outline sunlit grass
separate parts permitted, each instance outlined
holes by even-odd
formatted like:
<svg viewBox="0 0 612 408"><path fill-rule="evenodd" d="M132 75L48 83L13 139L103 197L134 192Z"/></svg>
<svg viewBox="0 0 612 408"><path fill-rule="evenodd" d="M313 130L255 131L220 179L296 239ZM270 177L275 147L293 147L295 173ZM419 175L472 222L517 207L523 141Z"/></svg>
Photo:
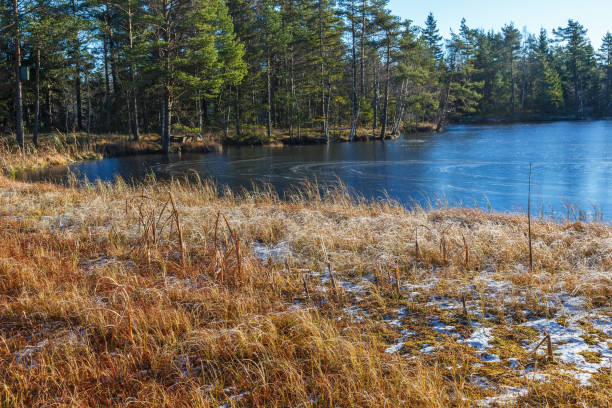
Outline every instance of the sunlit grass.
<svg viewBox="0 0 612 408"><path fill-rule="evenodd" d="M78 133L64 134L60 132L41 134L37 149L28 139L22 152L13 141L5 138L0 138L0 172L9 177L20 171L49 166L66 165L76 161L91 160L97 160L106 157L131 156L141 154L161 153L160 135L152 134L142 134L138 142L132 141L129 135L110 134L98 135L93 134L88 137L86 133ZM200 141L188 140L184 143L172 145L172 151L178 151L180 146L181 152L206 152L220 149L220 145L214 139L212 135L206 135L205 139Z"/></svg>
<svg viewBox="0 0 612 408"><path fill-rule="evenodd" d="M604 320L611 318L612 231L607 224L533 221L534 273L528 273L527 219L520 215L504 215L469 209L440 210L408 209L390 200L372 202L352 196L341 186L331 190L308 184L281 201L269 186L241 192L220 189L208 181L158 183L130 186L123 182L72 187L19 183L0 177L0 399L2 406L279 406L365 406L464 407L490 404L486 398L515 392L509 403L521 406L605 406L612 398L612 374L604 364L585 387L570 373L576 368L544 354L531 354L531 345L543 339L540 331L527 324L546 318L562 326L573 325L570 306L556 300L564 295L583 300L585 313L591 311ZM612 341L605 329L586 318L580 337L594 345ZM491 329L487 352L500 358L489 363L482 351L465 342L479 328ZM591 350L582 353L590 361L601 361L601 357Z"/></svg>

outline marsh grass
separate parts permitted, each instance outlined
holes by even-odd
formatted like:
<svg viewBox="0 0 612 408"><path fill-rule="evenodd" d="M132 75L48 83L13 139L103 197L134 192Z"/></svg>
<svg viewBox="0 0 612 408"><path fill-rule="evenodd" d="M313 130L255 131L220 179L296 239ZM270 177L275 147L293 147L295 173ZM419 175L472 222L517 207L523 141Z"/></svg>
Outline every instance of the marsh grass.
<svg viewBox="0 0 612 408"><path fill-rule="evenodd" d="M565 293L579 296L603 318L611 317L612 232L609 225L532 220L533 272L529 272L528 218L467 209L438 210L408 209L390 200L366 201L340 187L326 190L319 185L305 185L281 201L269 186L242 192L220 189L207 180L152 182L134 186L122 182L85 184L77 187L19 183L0 177L0 404L4 406L223 406L293 407L364 406L464 407L496 404L488 400L515 388L523 390L509 402L520 406L605 406L612 398L611 373L602 368L586 387L566 372L573 367L550 358L560 344L549 343L546 355L529 352L543 334L521 323L558 315L561 305L553 300ZM490 348L484 352L463 342L478 329L491 329ZM611 341L606 333L591 326L589 333L595 344ZM539 381L524 373L537 371L549 381ZM256 256L255 246L268 249L270 255ZM495 353L501 360L487 362L487 353ZM399 352L384 352L397 343Z"/></svg>
<svg viewBox="0 0 612 408"><path fill-rule="evenodd" d="M161 149L159 136L154 134L143 134L137 142L129 139L127 135L109 134L89 136L85 133L75 133L65 134L58 131L41 135L38 148L27 142L23 151L18 148L13 141L6 138L0 137L0 172L9 177L20 171L50 166L65 165L76 161L91 160L96 160L106 157L113 157L160 153ZM173 146L173 151L178 151L179 147L182 153L200 153L218 150L222 147L209 135L201 141L187 141L180 145Z"/></svg>

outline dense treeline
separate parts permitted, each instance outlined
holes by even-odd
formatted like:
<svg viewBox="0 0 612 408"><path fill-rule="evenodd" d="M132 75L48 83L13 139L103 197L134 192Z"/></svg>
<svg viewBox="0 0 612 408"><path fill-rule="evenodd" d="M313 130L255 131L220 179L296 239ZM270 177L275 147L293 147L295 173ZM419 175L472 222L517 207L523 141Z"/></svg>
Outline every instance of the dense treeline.
<svg viewBox="0 0 612 408"><path fill-rule="evenodd" d="M592 47L585 28L574 20L548 34L544 29L536 35L519 31L512 23L496 33L468 27L464 20L459 31L444 42L431 14L421 27L392 15L385 0L2 0L0 22L0 133L13 134L20 145L31 135L34 145L41 130L126 133L136 141L141 133L159 133L163 148L168 151L174 133L202 136L204 132L222 133L226 139L254 142L272 138L280 132L296 142L307 135L329 140L337 129L347 129L350 138L388 136L422 122L440 128L445 122L460 119L507 118L519 120L529 117L560 116L579 118L612 115L612 34L607 34L599 51Z"/></svg>

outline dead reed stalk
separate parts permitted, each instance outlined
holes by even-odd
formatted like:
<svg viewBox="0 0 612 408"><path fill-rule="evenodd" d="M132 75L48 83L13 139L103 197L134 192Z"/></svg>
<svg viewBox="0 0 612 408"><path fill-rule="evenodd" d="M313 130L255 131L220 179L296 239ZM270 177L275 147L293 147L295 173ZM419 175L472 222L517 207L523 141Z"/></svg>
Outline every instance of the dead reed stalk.
<svg viewBox="0 0 612 408"><path fill-rule="evenodd" d="M179 239L179 243L181 252L181 260L182 266L185 266L186 254L185 255L186 249L183 237L183 232L180 217L176 205L174 197L171 191L169 191L170 200L172 207L173 215L177 229Z"/></svg>
<svg viewBox="0 0 612 408"><path fill-rule="evenodd" d="M236 263L237 261L236 268L237 273L236 276L240 279L242 279L242 265L240 251L240 242L235 229L232 229L225 215L221 214L224 220L230 234L230 236L234 245L235 254L236 258Z"/></svg>
<svg viewBox="0 0 612 408"><path fill-rule="evenodd" d="M331 265L328 261L327 266L330 275L330 279L332 284L332 287L334 295L335 298L338 299L338 291L335 278L334 275Z"/></svg>
<svg viewBox="0 0 612 408"><path fill-rule="evenodd" d="M464 248L464 252L465 256L464 261L465 270L467 271L469 268L470 260L469 251L469 247L467 243L467 241L464 234L462 233L461 233L463 240Z"/></svg>
<svg viewBox="0 0 612 408"><path fill-rule="evenodd" d="M400 275L399 268L396 264L395 271L395 287L398 300L399 299L401 295L400 294Z"/></svg>
<svg viewBox="0 0 612 408"><path fill-rule="evenodd" d="M310 299L310 293L308 283L308 279L306 275L307 274L303 274L302 279L305 292L307 299Z"/></svg>
<svg viewBox="0 0 612 408"><path fill-rule="evenodd" d="M466 304L466 297L465 293L462 293L462 299L461 297L462 302L463 312L464 317L469 323L470 319L470 318L468 310Z"/></svg>
<svg viewBox="0 0 612 408"><path fill-rule="evenodd" d="M415 228L414 234L415 236L415 256L418 261L420 258L420 252L418 238L418 228Z"/></svg>
<svg viewBox="0 0 612 408"><path fill-rule="evenodd" d="M554 361L552 345L551 337L550 334L547 334L547 352L549 361L552 362Z"/></svg>
<svg viewBox="0 0 612 408"><path fill-rule="evenodd" d="M529 175L528 198L528 230L529 252L529 269L530 273L533 273L533 258L532 243L531 220L531 187L532 167L532 163L530 163L529 168Z"/></svg>
<svg viewBox="0 0 612 408"><path fill-rule="evenodd" d="M543 332L544 336L544 337L536 346L532 352L533 355L535 355L538 349L546 342L547 344L547 357L550 362L554 362L554 358L552 346L552 342L550 334L546 332Z"/></svg>

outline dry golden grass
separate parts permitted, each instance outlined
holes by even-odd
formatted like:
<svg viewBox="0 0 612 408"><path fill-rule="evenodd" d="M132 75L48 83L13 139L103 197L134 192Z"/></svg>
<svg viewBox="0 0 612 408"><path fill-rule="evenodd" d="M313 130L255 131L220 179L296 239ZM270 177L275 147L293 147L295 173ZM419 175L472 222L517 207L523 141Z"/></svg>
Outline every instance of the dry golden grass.
<svg viewBox="0 0 612 408"><path fill-rule="evenodd" d="M90 135L89 144L85 133L75 133L67 135L57 132L40 135L39 148L34 147L30 142L26 144L23 153L13 142L6 139L0 138L0 173L9 176L23 170L59 165L65 165L76 161L101 159L103 157L113 157L157 153L161 153L160 136L155 134L143 134L138 142L134 142L126 135L111 134L99 135ZM220 145L212 139L212 135L208 135L203 141L191 141L181 144L180 147L183 152L205 152L220 149ZM172 146L173 151L179 146Z"/></svg>
<svg viewBox="0 0 612 408"><path fill-rule="evenodd" d="M612 372L603 364L583 386L567 362L531 352L531 345L539 342L543 334L529 323L554 318L560 327L574 325L570 304L556 298L580 299L584 305L580 338L594 345L612 341L604 326L592 323L589 313L611 320L612 229L604 224L533 222L535 272L527 273L528 253L525 216L484 213L476 210L409 210L394 203L354 200L341 188L321 194L316 186L306 186L284 201L266 188L251 193L224 191L207 182L164 183L129 186L123 183L87 185L77 188L15 182L0 177L0 406L117 406L398 407L464 407L505 403L518 406L606 406L612 399ZM486 352L465 342L479 327L492 330ZM604 356L588 350L584 358L596 362ZM498 355L499 361L486 361L486 353ZM552 344L557 354L564 344Z"/></svg>

